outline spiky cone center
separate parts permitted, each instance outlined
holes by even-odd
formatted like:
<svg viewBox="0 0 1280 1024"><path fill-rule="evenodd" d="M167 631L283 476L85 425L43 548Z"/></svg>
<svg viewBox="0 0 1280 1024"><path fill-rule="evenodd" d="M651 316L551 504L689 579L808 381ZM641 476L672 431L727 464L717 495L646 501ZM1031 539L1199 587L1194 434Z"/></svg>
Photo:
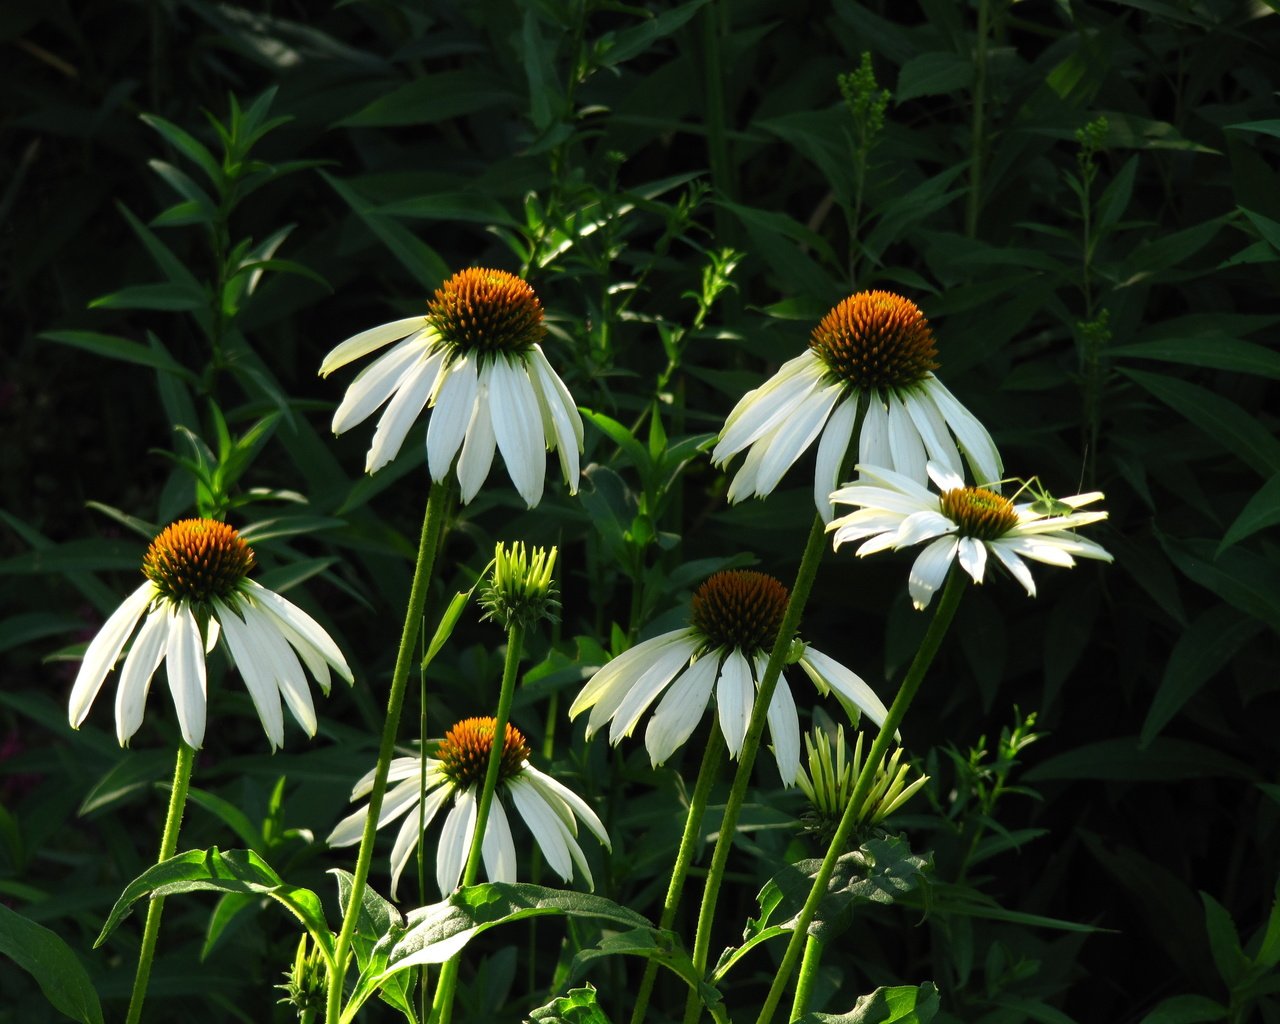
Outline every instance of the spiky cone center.
<svg viewBox="0 0 1280 1024"><path fill-rule="evenodd" d="M522 279L505 271L486 268L468 268L452 275L436 291L428 306L427 320L446 344L461 353L479 356L523 353L542 339L546 331L542 306L532 288Z"/></svg>
<svg viewBox="0 0 1280 1024"><path fill-rule="evenodd" d="M743 651L768 650L773 647L788 603L789 593L786 587L772 576L754 571L730 570L711 575L695 592L692 599L691 623L705 638L708 648L735 647Z"/></svg>
<svg viewBox="0 0 1280 1024"><path fill-rule="evenodd" d="M474 717L457 722L446 734L437 751L437 757L441 763L441 771L460 789L472 784L480 785L484 781L493 744L496 722L494 717ZM521 732L508 722L506 728L499 770L499 782L505 781L519 774L530 753L529 745Z"/></svg>
<svg viewBox="0 0 1280 1024"><path fill-rule="evenodd" d="M958 525L958 534L983 540L993 540L1009 532L1018 522L1018 516L1011 501L987 489L974 487L953 488L940 495L941 513Z"/></svg>
<svg viewBox="0 0 1280 1024"><path fill-rule="evenodd" d="M873 290L856 293L833 307L812 332L809 346L820 357L830 374L855 388L892 390L911 386L926 378L937 367L935 339L926 318L915 304L892 292Z"/></svg>
<svg viewBox="0 0 1280 1024"><path fill-rule="evenodd" d="M235 593L255 563L253 551L233 527L213 519L185 519L170 524L152 542L143 560L142 571L156 586L162 595L172 600L201 604L213 598L227 599Z"/></svg>

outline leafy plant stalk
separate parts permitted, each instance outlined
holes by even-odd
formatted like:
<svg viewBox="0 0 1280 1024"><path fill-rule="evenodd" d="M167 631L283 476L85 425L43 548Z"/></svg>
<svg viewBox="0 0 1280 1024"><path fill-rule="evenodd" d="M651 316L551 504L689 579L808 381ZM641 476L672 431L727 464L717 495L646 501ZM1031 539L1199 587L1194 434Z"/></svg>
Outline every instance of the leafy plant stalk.
<svg viewBox="0 0 1280 1024"><path fill-rule="evenodd" d="M843 853L856 825L859 811L866 799L875 778L876 768L884 757L932 662L953 619L963 593L967 576L954 566L949 573L935 614L863 766L851 798L816 876L810 893L798 917L783 958L757 1020L757 1024L769 1024L800 955L801 939L806 937L839 857Z"/></svg>
<svg viewBox="0 0 1280 1024"><path fill-rule="evenodd" d="M175 854L194 762L195 749L180 740L176 756L174 775L157 864L167 860ZM149 903L133 986L125 1024L136 1024L140 1020L159 931L164 901L163 897L153 897Z"/></svg>
<svg viewBox="0 0 1280 1024"><path fill-rule="evenodd" d="M426 506L406 617L393 674L387 710L366 821L342 925L335 948L334 968L329 977L325 1019L330 1024L339 1024L345 970L371 864L377 824L383 802L410 670L416 659L414 653L440 540L451 508L456 486L452 474L432 485Z"/></svg>

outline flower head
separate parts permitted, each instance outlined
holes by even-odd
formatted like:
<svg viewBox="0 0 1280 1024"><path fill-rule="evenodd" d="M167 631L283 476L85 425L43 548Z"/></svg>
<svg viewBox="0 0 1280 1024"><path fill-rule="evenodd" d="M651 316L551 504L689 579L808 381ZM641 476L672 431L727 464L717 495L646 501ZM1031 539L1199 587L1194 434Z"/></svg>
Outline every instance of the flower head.
<svg viewBox="0 0 1280 1024"><path fill-rule="evenodd" d="M937 348L931 328L920 310L907 299L886 291L865 291L849 296L830 311L813 330L808 350L785 363L771 379L742 398L729 415L712 458L721 465L746 448L750 450L728 489L730 501L769 494L787 471L819 436L814 489L816 506L828 523L833 515L829 494L838 484L843 463L851 445L860 402L865 404L865 414L857 441L859 462L887 466L923 482L928 458L959 474L962 470L961 451L978 479L995 480L1001 473L1001 459L987 431L935 377Z"/></svg>
<svg viewBox="0 0 1280 1024"><path fill-rule="evenodd" d="M480 601L486 610L484 617L499 620L507 629L516 624L525 628L542 619L556 617L559 607L556 587L552 574L557 555L557 549L534 548L530 556L522 541L507 547L500 542L496 545L492 573L481 587Z"/></svg>
<svg viewBox="0 0 1280 1024"><path fill-rule="evenodd" d="M986 488L966 486L958 475L932 462L927 470L939 494L905 476L876 466L859 465L861 479L832 493L833 503L859 506L857 510L830 523L835 546L861 539L858 556L930 541L913 564L908 583L914 607L923 610L941 585L953 559L977 582L982 583L990 554L1022 584L1030 597L1036 594L1035 584L1024 558L1071 568L1075 556L1110 561L1112 556L1099 545L1076 535L1076 528L1107 518L1106 511L1075 511L1104 497L1099 491L1058 499L1017 503Z"/></svg>
<svg viewBox="0 0 1280 1024"><path fill-rule="evenodd" d="M469 718L454 725L439 744L436 757L425 758L425 781L422 762L416 756L393 759L388 780L397 784L388 791L379 816L379 828L407 814L397 834L391 856L393 899L402 873L420 839L419 820L425 829L449 800L454 802L443 823L435 859L437 885L445 897L457 888L469 852L476 823L480 795L495 734L495 718ZM568 883L576 865L589 884L593 884L590 870L577 839L579 819L608 848L608 836L597 814L575 793L528 763L529 744L519 730L508 723L505 733L497 788L482 841L482 856L486 876L493 881L513 882L517 879L514 843L505 806L510 805L527 824L550 867ZM364 806L336 825L326 841L331 846L349 845L360 841L369 809ZM371 791L375 773L371 771L357 783L350 798L356 801Z"/></svg>
<svg viewBox="0 0 1280 1024"><path fill-rule="evenodd" d="M87 648L70 697L68 712L72 727L80 727L106 678L141 619L142 625L124 662L116 695L116 720L118 741L124 746L141 724L151 679L164 661L184 741L196 749L202 744L206 726L206 655L222 637L231 660L240 670L273 749L283 745L282 698L309 736L316 733L317 721L302 663L327 694L330 687L330 667L350 683L352 674L336 644L309 614L246 576L255 564L252 550L233 527L212 519L187 519L170 524L152 542L143 561L144 582L113 613Z"/></svg>
<svg viewBox="0 0 1280 1024"><path fill-rule="evenodd" d="M330 351L319 370L324 376L360 357L396 342L356 377L334 415L332 429L337 435L365 420L386 403L367 456L366 472L374 472L394 459L414 421L425 406L433 410L427 430L427 461L432 480L442 481L455 465L464 503L473 498L488 475L496 449L501 452L515 487L531 508L541 499L545 475L545 450L555 450L570 491L576 492L584 427L572 397L546 359L539 344L546 332L540 300L525 281L505 271L470 267L445 280L428 305L428 314L395 321L357 334Z"/></svg>
<svg viewBox="0 0 1280 1024"><path fill-rule="evenodd" d="M587 736L611 722L610 742L616 744L631 733L652 703L662 697L645 731L645 741L653 766L661 765L687 740L697 726L714 690L720 728L732 757L739 755L752 713L757 689L778 633L788 601L788 590L772 576L752 571L725 571L709 577L693 595L690 626L646 640L610 661L588 681L569 709L571 718L590 708ZM799 641L792 654L823 695L832 691L880 725L888 714L884 705L862 679L832 658ZM779 678L766 716L779 770L785 785L794 783L799 765L799 719L785 675Z"/></svg>

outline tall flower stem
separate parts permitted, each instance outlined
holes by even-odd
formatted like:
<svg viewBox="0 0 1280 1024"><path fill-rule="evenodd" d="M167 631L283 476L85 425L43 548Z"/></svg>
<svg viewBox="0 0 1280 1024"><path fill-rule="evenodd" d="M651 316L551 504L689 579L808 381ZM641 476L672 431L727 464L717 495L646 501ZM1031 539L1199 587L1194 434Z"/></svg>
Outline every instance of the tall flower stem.
<svg viewBox="0 0 1280 1024"><path fill-rule="evenodd" d="M415 649L440 540L449 514L456 486L450 474L444 480L432 485L426 506L406 617L393 674L386 716L364 830L342 925L335 948L334 966L329 976L325 1018L328 1024L339 1024L346 967L371 864L377 825L385 793L410 671L416 659Z"/></svg>
<svg viewBox="0 0 1280 1024"><path fill-rule="evenodd" d="M696 850L710 791L719 773L720 760L725 748L723 737L718 727L713 724L708 739L691 799L681 840L659 923L660 929L669 929L674 921L686 878ZM649 958L638 990L630 1024L643 1024L645 1015L656 979L658 968L657 961Z"/></svg>
<svg viewBox="0 0 1280 1024"><path fill-rule="evenodd" d="M694 940L693 965L699 973L705 971L716 904L740 814L766 723L767 711L810 593L826 544L825 525L821 515L817 515L812 526L783 618L763 676L759 683L752 714L740 753L738 767L725 809L704 888ZM686 1006L684 1022L691 1024L697 1020L702 1009L697 990L691 990Z"/></svg>
<svg viewBox="0 0 1280 1024"><path fill-rule="evenodd" d="M493 738L486 774L478 803L475 825L460 885L464 887L475 884L479 873L485 829L497 786L505 743L506 730L513 700L523 641L524 628L516 622L508 626L508 641L498 706L495 718ZM434 1011L436 1024L450 1024L461 954L457 953L444 964L437 985Z"/></svg>
<svg viewBox="0 0 1280 1024"><path fill-rule="evenodd" d="M981 205L982 169L984 150L984 114L987 62L987 38L989 31L989 0L978 0L978 18L974 54L974 83L972 89L973 110L971 128L970 180L966 206L966 235L971 238L976 236L978 219Z"/></svg>
<svg viewBox="0 0 1280 1024"><path fill-rule="evenodd" d="M824 943L813 935L808 935L806 941L791 1012L787 1020L794 1021L800 1019L807 1010L813 986L820 968L824 947Z"/></svg>
<svg viewBox="0 0 1280 1024"><path fill-rule="evenodd" d="M890 709L864 762L853 793L813 883L811 891L798 917L784 956L757 1020L757 1024L769 1024L800 956L802 940L806 937L835 867L853 832L861 808L875 779L876 769L885 755L930 666L955 615L967 580L966 573L954 567L950 571L935 614Z"/></svg>
<svg viewBox="0 0 1280 1024"><path fill-rule="evenodd" d="M169 803L165 820L157 864L175 855L195 754L194 749L184 742L179 741ZM160 927L164 897L153 897L149 903L138 961L125 1024L137 1024L141 1016Z"/></svg>

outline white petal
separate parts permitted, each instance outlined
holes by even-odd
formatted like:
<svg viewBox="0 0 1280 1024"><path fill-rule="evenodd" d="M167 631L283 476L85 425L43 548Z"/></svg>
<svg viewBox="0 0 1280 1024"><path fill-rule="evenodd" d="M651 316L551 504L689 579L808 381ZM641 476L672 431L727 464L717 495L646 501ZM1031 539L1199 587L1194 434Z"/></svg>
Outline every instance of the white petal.
<svg viewBox="0 0 1280 1024"><path fill-rule="evenodd" d="M424 357L424 350L420 339L410 337L381 356L358 374L349 385L332 419L331 428L334 434L340 434L365 420L393 394Z"/></svg>
<svg viewBox="0 0 1280 1024"><path fill-rule="evenodd" d="M457 355L442 372L428 427L426 442L429 472L432 480L438 482L443 480L449 472L470 424L477 390L477 372L475 360L465 355Z"/></svg>
<svg viewBox="0 0 1280 1024"><path fill-rule="evenodd" d="M888 491L913 500L918 503L918 507L937 507L937 497L930 492L927 482L908 477L885 467L864 463L857 466L862 482L851 487L878 486Z"/></svg>
<svg viewBox="0 0 1280 1024"><path fill-rule="evenodd" d="M216 618L210 618L206 625L204 646L206 655L211 654L217 644L220 633L220 626Z"/></svg>
<svg viewBox="0 0 1280 1024"><path fill-rule="evenodd" d="M889 430L889 441L893 468L901 474L922 482L927 480L926 467L927 461L924 445L916 427L901 401L895 397L890 399L888 416Z"/></svg>
<svg viewBox="0 0 1280 1024"><path fill-rule="evenodd" d="M794 785L799 770L800 748L800 727L795 703L786 679L780 676L767 713L769 730L780 775L785 786Z"/></svg>
<svg viewBox="0 0 1280 1024"><path fill-rule="evenodd" d="M768 382L744 395L731 412L712 455L713 464L719 465L778 426L807 393L819 385L824 371L816 356L811 351L807 351L785 363Z"/></svg>
<svg viewBox="0 0 1280 1024"><path fill-rule="evenodd" d="M290 627L318 652L323 659L348 682L353 682L353 674L337 645L319 623L306 612L282 596L264 587L252 580L247 580L243 583L257 602L265 606L267 610Z"/></svg>
<svg viewBox="0 0 1280 1024"><path fill-rule="evenodd" d="M654 767L663 764L689 737L701 721L715 681L719 660L719 652L707 652L683 672L663 697L646 730L645 743Z"/></svg>
<svg viewBox="0 0 1280 1024"><path fill-rule="evenodd" d="M482 841L482 856L486 876L490 881L503 882L515 882L517 878L515 848L507 816L501 801L495 794L490 806L490 810Z"/></svg>
<svg viewBox="0 0 1280 1024"><path fill-rule="evenodd" d="M959 402L939 380L932 378L924 385L954 434L972 469L977 482L983 484L994 484L1002 475L1003 464L998 451L990 435L982 423Z"/></svg>
<svg viewBox="0 0 1280 1024"><path fill-rule="evenodd" d="M420 315L384 324L354 335L338 345L325 356L319 372L321 376L326 376L334 370L396 340L426 329L425 316Z"/></svg>
<svg viewBox="0 0 1280 1024"><path fill-rule="evenodd" d="M727 498L730 503L734 504L757 493L757 480L761 464L767 454L772 434L757 441L749 450L741 466L731 482L727 492Z"/></svg>
<svg viewBox="0 0 1280 1024"><path fill-rule="evenodd" d="M393 899L397 898L398 881L412 854L421 838L422 832L431 822L440 808L453 792L450 786L441 786L427 794L423 804L421 819L416 807L417 803L416 791L413 796L414 813L409 814L398 830L391 854L391 864L392 872L390 893ZM350 841L358 841L360 834ZM331 840L329 845L335 845Z"/></svg>
<svg viewBox="0 0 1280 1024"><path fill-rule="evenodd" d="M477 805L475 786L459 791L454 805L447 815L442 829L437 852L437 884L442 895L446 897L457 889L468 857L472 836L476 827Z"/></svg>
<svg viewBox="0 0 1280 1024"><path fill-rule="evenodd" d="M894 546L898 548L910 546L941 535L954 532L958 529L958 525L940 512L932 510L923 510L911 514L902 520L894 540Z"/></svg>
<svg viewBox="0 0 1280 1024"><path fill-rule="evenodd" d="M590 678L573 702L569 710L571 720L595 704L607 692L619 687L625 691L630 685L630 680L642 673L659 655L662 650L673 644L683 643L687 647L694 634L688 627L662 634L641 642L608 662Z"/></svg>
<svg viewBox="0 0 1280 1024"><path fill-rule="evenodd" d="M537 399L522 361L518 366L502 356L494 358L491 382L490 408L496 441L515 487L530 508L538 504L543 493L546 464L546 443Z"/></svg>
<svg viewBox="0 0 1280 1024"><path fill-rule="evenodd" d="M241 609L255 655L266 658L268 668L294 718L309 736L314 736L319 727L313 703L302 667L293 651L275 627L272 618L258 606L245 603Z"/></svg>
<svg viewBox="0 0 1280 1024"><path fill-rule="evenodd" d="M868 392L868 406L859 436L858 461L860 465L888 467L893 465L889 441L889 425L888 412L882 400L877 392Z"/></svg>
<svg viewBox="0 0 1280 1024"><path fill-rule="evenodd" d="M562 879L569 880L572 876L572 860L566 841L565 827L541 794L525 780L518 776L508 781L508 789L517 810L534 836L549 865Z"/></svg>
<svg viewBox="0 0 1280 1024"><path fill-rule="evenodd" d="M491 467L496 445L489 408L490 397L489 392L490 365L481 370L475 400L457 466L457 474L460 485L462 503L467 504L473 499L487 477Z"/></svg>
<svg viewBox="0 0 1280 1024"><path fill-rule="evenodd" d="M1029 568L1015 552L1009 549L1001 540L997 539L990 544L990 548L997 558L1024 587L1029 597L1036 597L1036 586Z"/></svg>
<svg viewBox="0 0 1280 1024"><path fill-rule="evenodd" d="M143 721L145 704L152 678L164 657L166 648L166 626L168 617L166 608L162 606L151 612L144 622L125 661L117 688L115 714L118 740L121 746L126 746L130 737L137 731Z"/></svg>
<svg viewBox="0 0 1280 1024"><path fill-rule="evenodd" d="M546 390L549 398L553 391L558 397L572 428L577 452L582 450L584 439L584 433L582 420L571 394L544 354L540 346L535 343L528 353L528 361L534 365L543 382L551 386Z"/></svg>
<svg viewBox="0 0 1280 1024"><path fill-rule="evenodd" d="M614 718L614 724L610 732L610 742L616 744L634 728L635 723L648 705L692 657L698 646L697 639L687 638L662 649L639 676L630 678L625 685L612 686L609 692L598 700L593 708L589 719L588 730L594 732ZM631 722L624 722L621 715L626 710Z"/></svg>
<svg viewBox="0 0 1280 1024"><path fill-rule="evenodd" d="M221 602L215 602L216 612L225 624L223 630L228 650L244 681L268 738L273 751L283 745L283 713L278 689L266 659L258 655L253 636L234 611Z"/></svg>
<svg viewBox="0 0 1280 1024"><path fill-rule="evenodd" d="M578 795L552 777L526 763L521 776L547 795L558 798L567 804L572 813L580 819L605 847L611 848L611 843L604 825L591 807Z"/></svg>
<svg viewBox="0 0 1280 1024"><path fill-rule="evenodd" d="M1074 567L1075 561L1067 546L1052 537L1036 537L1026 538L1014 536L1002 538L1009 549L1025 557L1048 564L1066 568Z"/></svg>
<svg viewBox="0 0 1280 1024"><path fill-rule="evenodd" d="M405 437L424 407L435 383L443 355L438 351L411 372L400 386L381 417L366 458L366 472L373 473L393 460L400 450Z"/></svg>
<svg viewBox="0 0 1280 1024"><path fill-rule="evenodd" d="M945 466L939 462L930 461L927 465L928 476L940 493L944 493L951 490L963 488L965 486L962 473Z"/></svg>
<svg viewBox="0 0 1280 1024"><path fill-rule="evenodd" d="M148 580L131 593L109 617L87 648L68 701L68 717L73 728L78 728L85 718L105 679L150 602L157 593L154 583Z"/></svg>
<svg viewBox="0 0 1280 1024"><path fill-rule="evenodd" d="M719 673L717 692L717 700L719 721L730 755L736 758L741 748L750 719L754 700L754 684L748 662L735 647L729 652Z"/></svg>
<svg viewBox="0 0 1280 1024"><path fill-rule="evenodd" d="M925 547L912 566L909 576L909 592L915 608L921 610L928 606L934 593L942 583L958 546L958 540L951 535L934 541Z"/></svg>
<svg viewBox="0 0 1280 1024"><path fill-rule="evenodd" d="M959 539L958 553L958 561L962 568L978 583L982 583L987 557L986 547L981 540L971 537L963 537Z"/></svg>
<svg viewBox="0 0 1280 1024"><path fill-rule="evenodd" d="M878 726L882 726L888 715L887 708L873 690L861 677L833 658L809 646L799 663L821 692L825 693L828 687L849 701Z"/></svg>
<svg viewBox="0 0 1280 1024"><path fill-rule="evenodd" d="M202 640L196 619L186 602L171 607L167 630L166 664L168 681L176 709L183 738L190 747L198 749L202 745L206 721L206 675Z"/></svg>
<svg viewBox="0 0 1280 1024"><path fill-rule="evenodd" d="M830 385L809 395L779 427L770 444L768 452L761 464L756 481L756 493L762 496L772 492L782 477L819 434L837 400L843 392L843 385Z"/></svg>
<svg viewBox="0 0 1280 1024"><path fill-rule="evenodd" d="M929 460L944 466L959 475L963 475L963 466L959 452L943 416L932 399L928 388L913 389L903 396L903 403L925 445Z"/></svg>
<svg viewBox="0 0 1280 1024"><path fill-rule="evenodd" d="M825 523L830 523L833 516L833 508L829 495L838 487L840 470L848 451L852 438L852 431L856 416L858 397L854 394L838 405L828 420L817 449L814 492L816 506Z"/></svg>
<svg viewBox="0 0 1280 1024"><path fill-rule="evenodd" d="M544 358L538 360L532 351L526 361L544 421L544 429L549 447L553 447L557 452L563 476L572 494L577 493L580 472L579 453L581 419L574 407L566 407L563 397L567 392ZM576 428L570 413L578 419Z"/></svg>

